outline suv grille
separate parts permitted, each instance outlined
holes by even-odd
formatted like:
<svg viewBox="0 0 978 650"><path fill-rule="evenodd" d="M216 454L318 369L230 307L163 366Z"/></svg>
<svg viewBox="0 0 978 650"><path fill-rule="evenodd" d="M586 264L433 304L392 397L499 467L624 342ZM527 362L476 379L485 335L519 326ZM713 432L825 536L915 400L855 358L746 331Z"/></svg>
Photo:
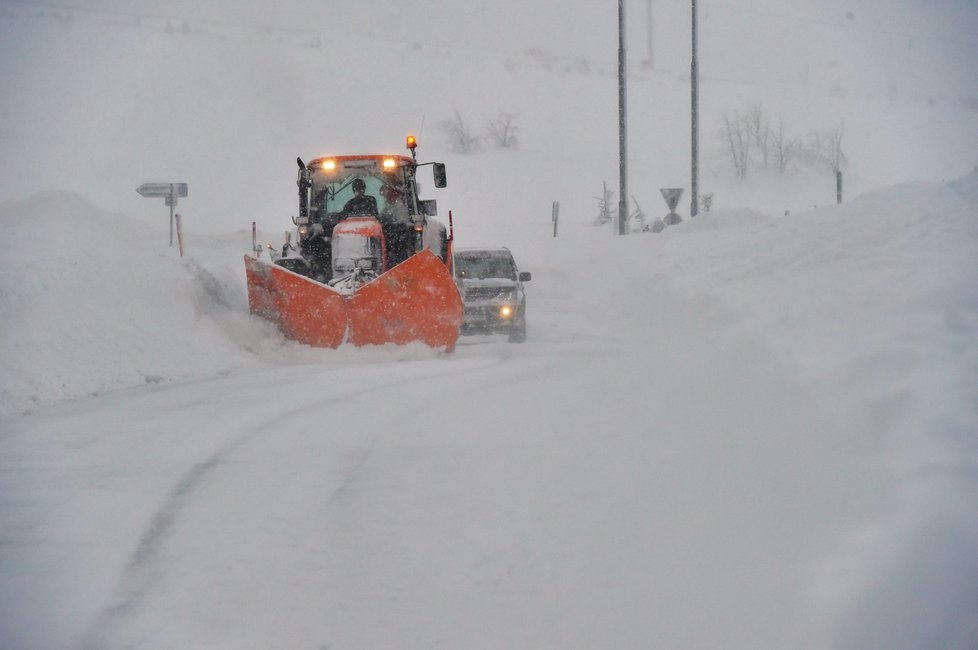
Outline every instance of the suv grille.
<svg viewBox="0 0 978 650"><path fill-rule="evenodd" d="M494 298L498 296L506 296L512 294L513 287L466 287L465 294L466 299L478 299L482 300Z"/></svg>

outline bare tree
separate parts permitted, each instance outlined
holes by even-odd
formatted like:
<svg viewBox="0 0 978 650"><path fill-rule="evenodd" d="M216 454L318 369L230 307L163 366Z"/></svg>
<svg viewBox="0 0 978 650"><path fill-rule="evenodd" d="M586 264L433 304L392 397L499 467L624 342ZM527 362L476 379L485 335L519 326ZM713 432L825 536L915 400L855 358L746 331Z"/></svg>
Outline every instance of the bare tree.
<svg viewBox="0 0 978 650"><path fill-rule="evenodd" d="M518 140L519 125L514 124L518 114L504 112L500 112L497 118L489 121L488 126L489 140L498 147L509 149L517 148Z"/></svg>
<svg viewBox="0 0 978 650"><path fill-rule="evenodd" d="M452 150L458 153L471 153L477 151L481 148L481 142L479 137L472 134L469 128L466 124L457 108L456 108L452 119L443 120L439 123L439 127L449 136Z"/></svg>
<svg viewBox="0 0 978 650"><path fill-rule="evenodd" d="M849 163L842 149L842 143L844 132L844 126L841 122L831 129L826 135L828 159L833 172L838 172Z"/></svg>
<svg viewBox="0 0 978 650"><path fill-rule="evenodd" d="M769 162L770 126L770 121L760 105L754 105L745 116L741 118L754 147L761 153L761 157L764 168L768 168Z"/></svg>
<svg viewBox="0 0 978 650"><path fill-rule="evenodd" d="M811 132L805 145L800 139L790 137L786 132L783 118L779 119L776 126L772 128L770 119L760 105L756 105L744 113L725 114L723 120L722 139L738 178L744 179L751 167L763 164L765 168L773 165L779 173L784 173L792 163L813 167L824 167L836 173L845 168L848 162L842 147L844 129L841 122L829 130Z"/></svg>
<svg viewBox="0 0 978 650"><path fill-rule="evenodd" d="M840 171L848 164L847 158L842 149L842 141L844 133L844 125L840 122L828 131L816 132L811 135L811 149L816 158L831 169L834 174Z"/></svg>
<svg viewBox="0 0 978 650"><path fill-rule="evenodd" d="M784 121L782 117L779 121L777 128L771 131L770 138L771 148L776 168L780 173L784 173L791 161L796 151L800 148L801 144L799 140L788 137L785 133Z"/></svg>
<svg viewBox="0 0 978 650"><path fill-rule="evenodd" d="M725 114L723 135L733 165L738 178L745 179L749 167L751 147L751 137L744 119L738 115L730 116Z"/></svg>

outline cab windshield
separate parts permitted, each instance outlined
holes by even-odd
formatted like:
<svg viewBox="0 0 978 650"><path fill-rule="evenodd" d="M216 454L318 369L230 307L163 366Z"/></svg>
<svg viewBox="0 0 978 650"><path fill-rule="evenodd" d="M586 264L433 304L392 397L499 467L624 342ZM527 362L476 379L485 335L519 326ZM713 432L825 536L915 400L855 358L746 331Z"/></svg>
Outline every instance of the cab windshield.
<svg viewBox="0 0 978 650"><path fill-rule="evenodd" d="M359 216L375 216L380 218L413 214L413 205L409 200L408 187L403 169L398 169L393 172L353 174L340 177L333 175L329 177L314 175L310 209L313 223L324 223L355 214ZM364 199L358 199L354 189L355 180L362 180L365 186ZM363 206L370 206L366 211Z"/></svg>

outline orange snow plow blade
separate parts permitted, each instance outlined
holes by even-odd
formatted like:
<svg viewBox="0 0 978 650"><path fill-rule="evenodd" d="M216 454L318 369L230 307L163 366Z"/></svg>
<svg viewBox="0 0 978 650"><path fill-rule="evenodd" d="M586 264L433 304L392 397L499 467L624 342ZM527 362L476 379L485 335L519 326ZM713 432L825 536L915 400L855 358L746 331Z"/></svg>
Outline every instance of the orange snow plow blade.
<svg viewBox="0 0 978 650"><path fill-rule="evenodd" d="M338 347L345 339L356 346L391 343L402 344L420 340L429 346L452 349L459 335L463 309L461 299L448 267L429 250L425 250L359 288L351 295L344 295L330 287L279 267L245 255L250 311L276 323L286 337L316 347Z"/></svg>
<svg viewBox="0 0 978 650"><path fill-rule="evenodd" d="M356 346L392 342L401 345L418 339L431 347L453 348L459 335L463 311L462 301L448 267L427 249L398 265L375 280L359 288L350 299L348 305L349 341Z"/></svg>
<svg viewBox="0 0 978 650"><path fill-rule="evenodd" d="M245 256L250 311L276 323L286 337L315 347L337 347L343 342L346 329L346 307L344 297L329 287L275 265L267 264L252 257Z"/></svg>

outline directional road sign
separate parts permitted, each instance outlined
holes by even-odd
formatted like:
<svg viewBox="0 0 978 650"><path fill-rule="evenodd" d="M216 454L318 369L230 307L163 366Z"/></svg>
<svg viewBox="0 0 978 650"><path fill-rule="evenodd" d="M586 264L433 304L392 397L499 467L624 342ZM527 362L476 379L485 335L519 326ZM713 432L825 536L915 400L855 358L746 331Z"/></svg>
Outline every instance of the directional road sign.
<svg viewBox="0 0 978 650"><path fill-rule="evenodd" d="M156 197L169 197L174 196L182 198L188 196L188 187L187 183L145 183L136 189L139 194L147 198Z"/></svg>
<svg viewBox="0 0 978 650"><path fill-rule="evenodd" d="M170 208L170 246L172 246L173 242L174 207L178 204L178 198L188 197L188 187L187 183L158 183L145 183L135 189L141 195L148 198L161 197L165 198L165 205Z"/></svg>

